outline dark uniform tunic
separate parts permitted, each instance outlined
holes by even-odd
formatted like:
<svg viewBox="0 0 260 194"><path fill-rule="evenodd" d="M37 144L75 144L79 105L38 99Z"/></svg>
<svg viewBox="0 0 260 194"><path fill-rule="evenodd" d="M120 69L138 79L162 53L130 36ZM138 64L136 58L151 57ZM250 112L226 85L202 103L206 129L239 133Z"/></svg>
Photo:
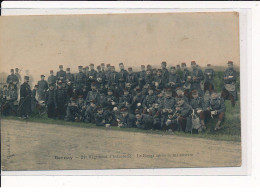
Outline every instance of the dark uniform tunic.
<svg viewBox="0 0 260 194"><path fill-rule="evenodd" d="M66 72L63 70L59 70L61 71L58 71L56 75L57 81L60 80L63 82L65 82L66 78Z"/></svg>
<svg viewBox="0 0 260 194"><path fill-rule="evenodd" d="M18 115L22 117L28 117L31 113L31 91L30 87L28 83L24 82L21 86L20 89L20 101L18 111Z"/></svg>

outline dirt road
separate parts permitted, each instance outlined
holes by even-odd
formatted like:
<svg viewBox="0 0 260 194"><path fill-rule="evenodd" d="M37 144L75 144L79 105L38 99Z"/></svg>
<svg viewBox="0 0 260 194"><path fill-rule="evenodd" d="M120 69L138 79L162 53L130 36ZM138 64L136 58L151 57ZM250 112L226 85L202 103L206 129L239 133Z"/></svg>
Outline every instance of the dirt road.
<svg viewBox="0 0 260 194"><path fill-rule="evenodd" d="M146 134L142 133L89 128L83 128L50 124L33 123L10 120L1 120L2 170L49 170L72 169L104 169L127 168L146 168L191 167L206 167L235 166L239 166L241 162L241 157L240 142L235 142L217 141L198 138L188 138L170 135Z"/></svg>

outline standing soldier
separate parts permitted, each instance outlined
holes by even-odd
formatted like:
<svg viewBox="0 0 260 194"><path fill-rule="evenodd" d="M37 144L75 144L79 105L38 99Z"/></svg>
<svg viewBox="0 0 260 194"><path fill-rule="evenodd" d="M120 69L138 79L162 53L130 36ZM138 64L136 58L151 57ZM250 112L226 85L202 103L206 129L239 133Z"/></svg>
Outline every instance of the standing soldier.
<svg viewBox="0 0 260 194"><path fill-rule="evenodd" d="M131 109L132 107L133 98L132 97L129 93L129 91L126 87L124 90L124 94L119 98L119 105L120 109L122 107L127 107L128 110L132 112L133 110Z"/></svg>
<svg viewBox="0 0 260 194"><path fill-rule="evenodd" d="M169 73L168 69L166 68L167 64L164 60L161 64L162 70L162 74L163 82L167 84L168 83L168 79Z"/></svg>
<svg viewBox="0 0 260 194"><path fill-rule="evenodd" d="M29 84L29 78L30 77L26 76L24 78L24 83L21 85L20 90L20 99L19 106L17 111L20 118L28 118L31 112L31 89Z"/></svg>
<svg viewBox="0 0 260 194"><path fill-rule="evenodd" d="M50 70L50 76L48 78L48 84L50 85L54 85L55 86L57 79L55 75L54 74L53 70Z"/></svg>
<svg viewBox="0 0 260 194"><path fill-rule="evenodd" d="M145 65L141 65L141 71L139 72L138 79L138 85L142 88L145 84L145 75L146 77Z"/></svg>
<svg viewBox="0 0 260 194"><path fill-rule="evenodd" d="M19 92L20 89L20 86L22 81L22 78L21 78L20 72L18 68L15 68L15 74L17 77L18 78L18 83L17 83L17 92ZM20 94L18 93L18 94Z"/></svg>
<svg viewBox="0 0 260 194"><path fill-rule="evenodd" d="M156 90L157 88L160 89L166 88L165 87L168 82L168 80L166 80L163 76L163 71L160 69L159 68L155 77L154 83ZM168 75L167 76L168 78Z"/></svg>
<svg viewBox="0 0 260 194"><path fill-rule="evenodd" d="M36 107L38 103L38 99L37 101L38 97L37 98L38 94L38 87L39 89L38 85L35 85L33 90L32 91L31 98L32 96L31 103L31 110L33 114L36 112Z"/></svg>
<svg viewBox="0 0 260 194"><path fill-rule="evenodd" d="M136 87L138 83L138 79L136 75L137 74L134 74L132 67L129 67L128 70L128 74L126 78L126 84L130 89L131 90Z"/></svg>
<svg viewBox="0 0 260 194"><path fill-rule="evenodd" d="M8 114L8 109L7 111L8 103L7 99L8 93L8 89L7 85L4 85L3 88L3 90L1 90L1 99L0 97L1 103L1 114L6 115Z"/></svg>
<svg viewBox="0 0 260 194"><path fill-rule="evenodd" d="M150 111L150 107L151 109L154 103L155 104L157 100L157 96L155 95L154 94L154 87L150 86L148 89L148 95L144 97L143 104L143 106L145 110L145 112L149 112Z"/></svg>
<svg viewBox="0 0 260 194"><path fill-rule="evenodd" d="M101 66L97 66L97 70L96 77L98 88L101 89L104 87L105 81L105 75L103 71L101 70Z"/></svg>
<svg viewBox="0 0 260 194"><path fill-rule="evenodd" d="M176 73L180 78L184 75L183 74L182 70L179 64L176 66Z"/></svg>
<svg viewBox="0 0 260 194"><path fill-rule="evenodd" d="M194 89L197 90L200 96L203 96L203 92L201 88L201 83L200 85L201 81L205 78L204 77L202 70L199 68L198 67L195 61L192 61L191 64L192 69L191 76L191 89L194 90Z"/></svg>
<svg viewBox="0 0 260 194"><path fill-rule="evenodd" d="M76 89L80 91L81 90L82 92L85 85L86 87L86 76L83 72L83 68L82 66L78 66L79 73L76 75L75 83Z"/></svg>
<svg viewBox="0 0 260 194"><path fill-rule="evenodd" d="M74 82L74 75L70 72L70 68L67 68L66 71L66 82L70 81L72 84L73 86Z"/></svg>
<svg viewBox="0 0 260 194"><path fill-rule="evenodd" d="M107 74L109 75L108 78L108 86L113 88L114 90L115 88L118 84L118 72L115 71L115 67L113 66L112 66L109 68L111 69L110 74L108 71Z"/></svg>
<svg viewBox="0 0 260 194"><path fill-rule="evenodd" d="M41 101L46 101L46 92L48 88L48 84L46 80L44 80L45 76L43 75L41 75L41 80L39 81L38 82L39 89L38 90L39 97L38 100Z"/></svg>
<svg viewBox="0 0 260 194"><path fill-rule="evenodd" d="M93 82L91 84L91 91L89 91L87 96L86 99L87 104L88 104L92 101L93 101L94 99L96 104L100 102L100 95L97 89L96 84L97 83Z"/></svg>
<svg viewBox="0 0 260 194"><path fill-rule="evenodd" d="M203 112L203 116L200 118L203 120L207 119L211 117L211 118L218 117L218 121L215 127L215 130L219 130L220 128L221 122L223 121L225 114L226 106L225 108L224 99L220 97L219 97L216 91L212 91L211 97L205 102L205 111Z"/></svg>
<svg viewBox="0 0 260 194"><path fill-rule="evenodd" d="M66 78L66 73L63 69L63 65L59 65L59 67L60 71L57 72L56 77L57 81L62 80L60 81L65 82Z"/></svg>
<svg viewBox="0 0 260 194"><path fill-rule="evenodd" d="M14 85L12 84L10 84L10 89L9 87L8 94L6 100L6 102L8 106L7 110L8 114L9 116L9 114L16 115L17 113L17 107L18 103L17 98L18 100L18 95L17 90L16 90Z"/></svg>
<svg viewBox="0 0 260 194"><path fill-rule="evenodd" d="M187 68L186 63L182 62L184 63L181 63L181 67L183 72L181 79L182 79L182 84L183 86L186 82L189 75L190 77L190 72Z"/></svg>
<svg viewBox="0 0 260 194"><path fill-rule="evenodd" d="M56 92L56 96L57 110L57 115L58 119L64 120L64 119L66 112L66 107L67 99L66 92L62 86L62 81L60 80L59 79Z"/></svg>
<svg viewBox="0 0 260 194"><path fill-rule="evenodd" d="M49 88L47 92L46 98L47 112L48 118L52 118L55 119L56 117L57 104L56 99L56 91L54 86L56 85L52 84L51 84L50 83Z"/></svg>
<svg viewBox="0 0 260 194"><path fill-rule="evenodd" d="M14 73L14 69L12 69L10 70L11 74L9 76L8 74L7 81L6 81L8 85L8 88L10 88L10 83L11 85L12 83L17 91L17 84L19 83L19 79L18 78Z"/></svg>
<svg viewBox="0 0 260 194"><path fill-rule="evenodd" d="M105 72L105 64L103 63L101 63L101 70L104 74Z"/></svg>
<svg viewBox="0 0 260 194"><path fill-rule="evenodd" d="M179 75L176 74L176 70L175 67L171 67L170 70L168 83L167 85L173 89L173 95L175 98L176 94L176 88L179 87L180 87L181 83Z"/></svg>
<svg viewBox="0 0 260 194"><path fill-rule="evenodd" d="M215 73L213 69L212 67L211 69L211 64L207 64L207 68L205 70L204 75L205 79L204 86L204 93L206 93L206 91L209 91L210 95L213 89L214 91L214 86L213 84Z"/></svg>
<svg viewBox="0 0 260 194"><path fill-rule="evenodd" d="M108 88L107 95L106 99L105 97L104 106L108 111L112 111L117 104L118 104L118 100L117 99L113 94L113 90L110 88Z"/></svg>
<svg viewBox="0 0 260 194"><path fill-rule="evenodd" d="M125 88L125 84L127 76L128 76L128 72L124 69L124 64L122 63L119 64L120 72L118 74L118 82L119 80L118 86L120 90L123 90Z"/></svg>
<svg viewBox="0 0 260 194"><path fill-rule="evenodd" d="M96 78L97 72L94 68L94 64L90 64L90 70L88 74L89 75L88 78L90 82L96 81Z"/></svg>
<svg viewBox="0 0 260 194"><path fill-rule="evenodd" d="M236 72L233 67L233 63L232 61L228 61L228 68L225 70L224 75L224 86L222 91L221 96L224 100L229 99L231 100L231 103L233 107L235 106L235 102L237 99L236 81Z"/></svg>

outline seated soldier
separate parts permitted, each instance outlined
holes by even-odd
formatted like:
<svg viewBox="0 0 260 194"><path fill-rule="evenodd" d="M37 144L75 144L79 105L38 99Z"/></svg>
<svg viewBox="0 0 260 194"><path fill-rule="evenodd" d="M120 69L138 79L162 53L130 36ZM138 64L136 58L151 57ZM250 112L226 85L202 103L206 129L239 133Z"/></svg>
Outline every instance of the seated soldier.
<svg viewBox="0 0 260 194"><path fill-rule="evenodd" d="M194 114L198 115L200 117L201 125L202 129L205 130L206 130L205 122L204 119L202 119L204 116L204 111L203 111L205 107L205 103L203 98L201 97L199 97L198 92L197 90L193 90L192 93L192 97L190 101L190 106L193 108Z"/></svg>
<svg viewBox="0 0 260 194"><path fill-rule="evenodd" d="M1 108L1 114L6 115L7 115L7 108L6 110L7 104L6 105L7 100L6 99L8 94L8 90L7 85L4 85L2 90L1 91L1 96L0 98L1 102L0 100Z"/></svg>
<svg viewBox="0 0 260 194"><path fill-rule="evenodd" d="M224 118L226 109L225 107L224 100L222 97L219 97L216 91L212 91L211 97L205 102L205 110L201 116L201 120L205 120L204 121L210 117L212 118L217 117L218 119L218 121L215 127L215 130L219 130L220 129L220 125Z"/></svg>
<svg viewBox="0 0 260 194"><path fill-rule="evenodd" d="M10 87L6 93L5 91L6 95L5 101L2 107L3 114L6 116L11 115L9 114L16 115L17 113L18 104L17 100L18 98L17 89L16 89L14 84L10 83L9 86Z"/></svg>
<svg viewBox="0 0 260 194"><path fill-rule="evenodd" d="M116 107L118 103L117 99L113 94L113 90L110 88L108 88L107 93L107 95L104 102L104 107L106 107L106 109L112 111L114 107Z"/></svg>
<svg viewBox="0 0 260 194"><path fill-rule="evenodd" d="M72 98L70 103L68 104L66 112L65 120L68 121L77 121L78 123L79 119L79 110L77 105L76 100L75 98Z"/></svg>
<svg viewBox="0 0 260 194"><path fill-rule="evenodd" d="M89 123L93 123L94 125L95 121L96 106L96 102L95 100L91 100L90 104L87 108L85 112L84 118L84 122Z"/></svg>
<svg viewBox="0 0 260 194"><path fill-rule="evenodd" d="M187 104L188 102L189 104L189 98L188 100L187 96L184 95L184 92L182 88L180 87L179 86L176 90L176 94L175 98L177 99L178 98L183 98Z"/></svg>
<svg viewBox="0 0 260 194"><path fill-rule="evenodd" d="M128 110L132 112L132 102L133 98L132 97L129 93L129 91L126 87L124 90L124 94L119 98L119 108L121 109L122 106L126 106L128 109Z"/></svg>
<svg viewBox="0 0 260 194"><path fill-rule="evenodd" d="M86 103L85 103L82 95L81 94L78 98L77 107L78 105L78 113L79 119L80 121L84 121L85 112L87 108L87 107Z"/></svg>
<svg viewBox="0 0 260 194"><path fill-rule="evenodd" d="M153 86L149 86L148 91L148 95L144 97L143 103L144 111L145 112L149 112L149 108L152 108L152 106L155 102L156 103L157 98L154 94L154 88Z"/></svg>
<svg viewBox="0 0 260 194"><path fill-rule="evenodd" d="M156 103L154 104L153 104L152 108L149 109L149 115L153 117L153 129L158 129L160 130L162 128L161 123L162 116L161 111L160 107L159 109L159 105L160 104Z"/></svg>
<svg viewBox="0 0 260 194"><path fill-rule="evenodd" d="M103 108L102 106L98 106L97 108L97 112L95 114L95 122L96 126L106 126L104 125L109 123L106 123L106 115L104 111L103 112Z"/></svg>
<svg viewBox="0 0 260 194"><path fill-rule="evenodd" d="M56 118L57 103L56 100L56 92L54 84L50 84L46 94L46 98L47 112L48 118Z"/></svg>
<svg viewBox="0 0 260 194"><path fill-rule="evenodd" d="M191 132L191 121L192 107L188 104L187 104L183 98L179 98L177 102L176 109L177 120L178 126L179 129L185 132Z"/></svg>
<svg viewBox="0 0 260 194"><path fill-rule="evenodd" d="M138 110L142 111L144 106L143 105L143 98L142 93L140 88L138 88L140 87L136 88L136 94L133 98L132 107L133 110L140 109Z"/></svg>
<svg viewBox="0 0 260 194"><path fill-rule="evenodd" d="M131 128L136 127L135 122L136 120L134 115L129 113L128 110L129 109L125 106L122 106L120 109L121 114L116 118L118 123L118 127L123 128Z"/></svg>
<svg viewBox="0 0 260 194"><path fill-rule="evenodd" d="M99 102L100 95L98 91L96 86L96 82L92 82L91 85L91 91L89 91L87 95L86 100L88 104L93 100L95 100L96 103Z"/></svg>
<svg viewBox="0 0 260 194"><path fill-rule="evenodd" d="M165 96L162 101L160 105L160 109L161 108L163 112L167 112L168 109L174 109L175 107L175 100L173 96L172 95L172 90L171 88L167 88L166 91Z"/></svg>
<svg viewBox="0 0 260 194"><path fill-rule="evenodd" d="M136 122L136 127L141 129L150 130L148 129L153 129L153 117L149 115L143 114L140 113L142 112L138 109L135 110Z"/></svg>

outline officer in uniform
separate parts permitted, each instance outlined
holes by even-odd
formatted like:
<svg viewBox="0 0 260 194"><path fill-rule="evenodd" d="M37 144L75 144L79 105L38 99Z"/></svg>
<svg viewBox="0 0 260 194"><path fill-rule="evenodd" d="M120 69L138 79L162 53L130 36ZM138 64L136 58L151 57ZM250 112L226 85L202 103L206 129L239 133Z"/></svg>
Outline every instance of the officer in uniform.
<svg viewBox="0 0 260 194"><path fill-rule="evenodd" d="M199 68L197 66L195 61L192 61L191 64L192 69L191 76L192 80L191 78L191 89L194 90L194 89L197 90L200 96L203 96L203 92L201 88L201 84L200 86L201 81L203 81L204 77L202 70Z"/></svg>
<svg viewBox="0 0 260 194"><path fill-rule="evenodd" d="M20 99L19 106L17 112L18 112L18 116L22 118L28 118L28 117L31 113L31 89L29 83L28 85L29 79L28 75L27 77L26 75L24 78L24 83L21 85L20 90Z"/></svg>
<svg viewBox="0 0 260 194"><path fill-rule="evenodd" d="M41 101L46 101L46 92L48 88L48 84L46 80L44 80L45 76L43 75L41 75L41 80L39 81L38 82L39 89L38 90L39 97L38 100Z"/></svg>
<svg viewBox="0 0 260 194"><path fill-rule="evenodd" d="M57 79L55 75L54 74L53 70L50 70L50 76L48 78L48 84L51 85L55 86L55 85L57 81Z"/></svg>
<svg viewBox="0 0 260 194"><path fill-rule="evenodd" d="M97 109L97 113L95 115L95 122L96 126L105 126L105 124L109 124L111 123L107 123L106 113L104 111L102 106L98 106Z"/></svg>
<svg viewBox="0 0 260 194"><path fill-rule="evenodd" d="M19 79L18 78L14 73L14 69L12 69L10 70L11 74L9 76L8 74L7 81L6 81L8 85L8 88L10 88L10 83L11 85L12 83L17 91L17 84L19 83Z"/></svg>
<svg viewBox="0 0 260 194"><path fill-rule="evenodd" d="M56 117L57 106L56 95L57 97L56 93L55 86L52 82L52 84L49 84L49 89L47 91L46 98L47 112L48 118L52 118L55 119Z"/></svg>
<svg viewBox="0 0 260 194"><path fill-rule="evenodd" d="M209 92L211 95L211 91L214 90L214 86L213 84L215 73L215 72L211 66L211 64L207 64L207 67L204 72L205 81L204 84L204 94L206 91L210 91Z"/></svg>
<svg viewBox="0 0 260 194"><path fill-rule="evenodd" d="M160 105L160 108L164 111L162 112L166 112L169 109L174 109L175 107L175 103L176 105L174 97L172 95L172 89L170 88L166 88L166 91L165 96L162 101Z"/></svg>
<svg viewBox="0 0 260 194"><path fill-rule="evenodd" d="M207 119L210 117L212 118L217 117L218 119L218 121L215 127L215 130L219 130L220 128L221 122L223 121L225 114L226 109L224 101L225 100L221 97L219 97L216 91L212 91L211 97L205 102L205 111L203 112L203 116L200 118L203 120Z"/></svg>
<svg viewBox="0 0 260 194"><path fill-rule="evenodd" d="M57 110L57 115L58 119L64 120L65 115L66 113L66 109L67 97L66 92L62 86L62 81L60 80L59 79L56 92L56 96Z"/></svg>
<svg viewBox="0 0 260 194"><path fill-rule="evenodd" d="M135 112L136 120L136 127L140 129L148 130L153 129L153 117L147 114L141 114L141 111L138 109L137 108Z"/></svg>
<svg viewBox="0 0 260 194"><path fill-rule="evenodd" d="M229 99L230 100L233 107L235 106L235 102L237 99L236 81L236 72L233 67L233 63L232 61L228 61L228 67L224 72L224 86L222 90L221 97L225 100Z"/></svg>
<svg viewBox="0 0 260 194"><path fill-rule="evenodd" d="M119 117L117 117L118 127L123 128L132 128L136 126L136 120L135 115L131 114L126 106L122 106L120 109L120 111L121 113Z"/></svg>
<svg viewBox="0 0 260 194"><path fill-rule="evenodd" d="M63 69L63 65L59 65L60 72L59 70L56 75L57 81L60 80L63 82L65 82L66 78L66 73Z"/></svg>
<svg viewBox="0 0 260 194"><path fill-rule="evenodd" d="M152 76L152 74L151 70L147 70L146 72L145 81L145 86L154 84L154 76Z"/></svg>
<svg viewBox="0 0 260 194"><path fill-rule="evenodd" d="M15 68L15 75L16 75L18 79L17 88L17 92L19 92L20 88L20 87L22 80L20 73L19 68Z"/></svg>

